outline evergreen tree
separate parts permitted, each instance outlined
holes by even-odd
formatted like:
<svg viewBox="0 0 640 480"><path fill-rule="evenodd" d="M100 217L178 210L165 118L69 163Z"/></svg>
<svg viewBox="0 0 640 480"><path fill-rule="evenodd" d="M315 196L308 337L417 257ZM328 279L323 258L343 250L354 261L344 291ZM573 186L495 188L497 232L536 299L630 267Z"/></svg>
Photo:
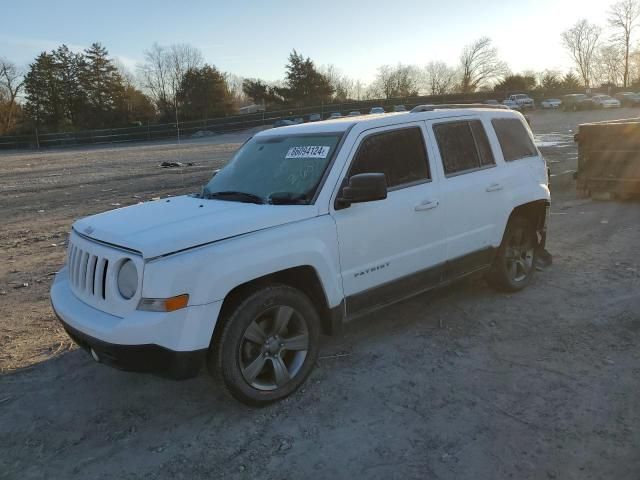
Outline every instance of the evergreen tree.
<svg viewBox="0 0 640 480"><path fill-rule="evenodd" d="M508 75L501 81L494 86L494 91L499 92L505 92L526 91L534 89L537 83L534 76L530 75Z"/></svg>
<svg viewBox="0 0 640 480"><path fill-rule="evenodd" d="M274 93L274 89L262 80L256 79L245 79L242 84L242 89L245 95L251 99L257 104L262 104L267 105L277 101L277 97Z"/></svg>
<svg viewBox="0 0 640 480"><path fill-rule="evenodd" d="M178 100L180 105L181 117L186 120L204 119L227 114L232 108L232 99L224 77L215 67L206 64L200 68L191 68L185 73L178 90Z"/></svg>
<svg viewBox="0 0 640 480"><path fill-rule="evenodd" d="M562 79L562 88L566 89L575 90L582 88L583 86L580 80L577 75L572 72L568 72Z"/></svg>
<svg viewBox="0 0 640 480"><path fill-rule="evenodd" d="M53 54L42 52L30 66L25 79L25 88L26 96L25 113L37 127L56 129L63 128L65 124L64 112L61 106L60 91L60 84L55 60Z"/></svg>
<svg viewBox="0 0 640 480"><path fill-rule="evenodd" d="M84 53L84 66L82 78L83 89L87 100L90 117L86 123L94 127L101 127L113 125L119 118L118 106L123 105L124 87L122 78L114 64L108 56L108 51L99 43L93 43Z"/></svg>
<svg viewBox="0 0 640 480"><path fill-rule="evenodd" d="M277 93L284 98L285 102L295 106L314 105L330 101L334 90L327 78L318 71L310 58L305 58L294 49L289 56L289 62L286 66L286 70L285 87L276 89Z"/></svg>
<svg viewBox="0 0 640 480"><path fill-rule="evenodd" d="M83 55L70 51L66 45L62 45L51 53L55 66L55 74L59 92L60 108L64 117L64 123L76 126L82 119L82 115L86 107L86 96L81 83L83 70L85 65Z"/></svg>

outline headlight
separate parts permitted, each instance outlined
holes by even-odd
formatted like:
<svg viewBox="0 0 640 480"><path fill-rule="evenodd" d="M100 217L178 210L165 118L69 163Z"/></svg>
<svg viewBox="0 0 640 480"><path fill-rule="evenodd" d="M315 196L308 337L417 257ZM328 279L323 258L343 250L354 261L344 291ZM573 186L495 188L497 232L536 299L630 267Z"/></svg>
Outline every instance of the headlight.
<svg viewBox="0 0 640 480"><path fill-rule="evenodd" d="M138 282L138 275L136 267L133 261L129 260L125 260L121 265L117 277L117 283L119 291L122 297L128 300L134 296L137 290Z"/></svg>

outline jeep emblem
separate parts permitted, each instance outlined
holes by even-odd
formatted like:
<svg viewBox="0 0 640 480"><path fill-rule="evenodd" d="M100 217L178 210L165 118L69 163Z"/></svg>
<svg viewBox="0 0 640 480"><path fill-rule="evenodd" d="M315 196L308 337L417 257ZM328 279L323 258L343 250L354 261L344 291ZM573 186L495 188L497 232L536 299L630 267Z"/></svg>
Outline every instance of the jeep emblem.
<svg viewBox="0 0 640 480"><path fill-rule="evenodd" d="M88 226L88 227L84 229L84 233L88 235L89 235L94 232L94 228L90 226Z"/></svg>

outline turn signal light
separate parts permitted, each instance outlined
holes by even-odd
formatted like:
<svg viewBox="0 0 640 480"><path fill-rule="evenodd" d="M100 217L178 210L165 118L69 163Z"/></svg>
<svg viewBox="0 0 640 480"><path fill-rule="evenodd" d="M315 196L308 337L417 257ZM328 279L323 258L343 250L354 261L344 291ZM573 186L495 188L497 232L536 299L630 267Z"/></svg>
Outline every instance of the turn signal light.
<svg viewBox="0 0 640 480"><path fill-rule="evenodd" d="M170 312L184 308L188 305L189 295L186 294L185 294L163 299L145 298L141 299L138 306L138 310L160 312Z"/></svg>

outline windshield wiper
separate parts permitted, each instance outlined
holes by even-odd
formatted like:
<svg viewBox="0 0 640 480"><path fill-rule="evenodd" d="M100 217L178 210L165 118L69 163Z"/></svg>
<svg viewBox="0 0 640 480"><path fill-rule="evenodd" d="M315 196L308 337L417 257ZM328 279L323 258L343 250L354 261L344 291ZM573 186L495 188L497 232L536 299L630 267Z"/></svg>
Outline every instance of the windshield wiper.
<svg viewBox="0 0 640 480"><path fill-rule="evenodd" d="M209 192L205 190L203 193L203 198L208 199L216 199L232 201L238 201L247 203L266 204L263 198L257 195L245 192L235 191L229 191Z"/></svg>
<svg viewBox="0 0 640 480"><path fill-rule="evenodd" d="M269 195L268 199L268 203L275 205L283 205L288 204L297 205L306 204L308 203L308 199L306 194L302 194L287 192L276 192Z"/></svg>

